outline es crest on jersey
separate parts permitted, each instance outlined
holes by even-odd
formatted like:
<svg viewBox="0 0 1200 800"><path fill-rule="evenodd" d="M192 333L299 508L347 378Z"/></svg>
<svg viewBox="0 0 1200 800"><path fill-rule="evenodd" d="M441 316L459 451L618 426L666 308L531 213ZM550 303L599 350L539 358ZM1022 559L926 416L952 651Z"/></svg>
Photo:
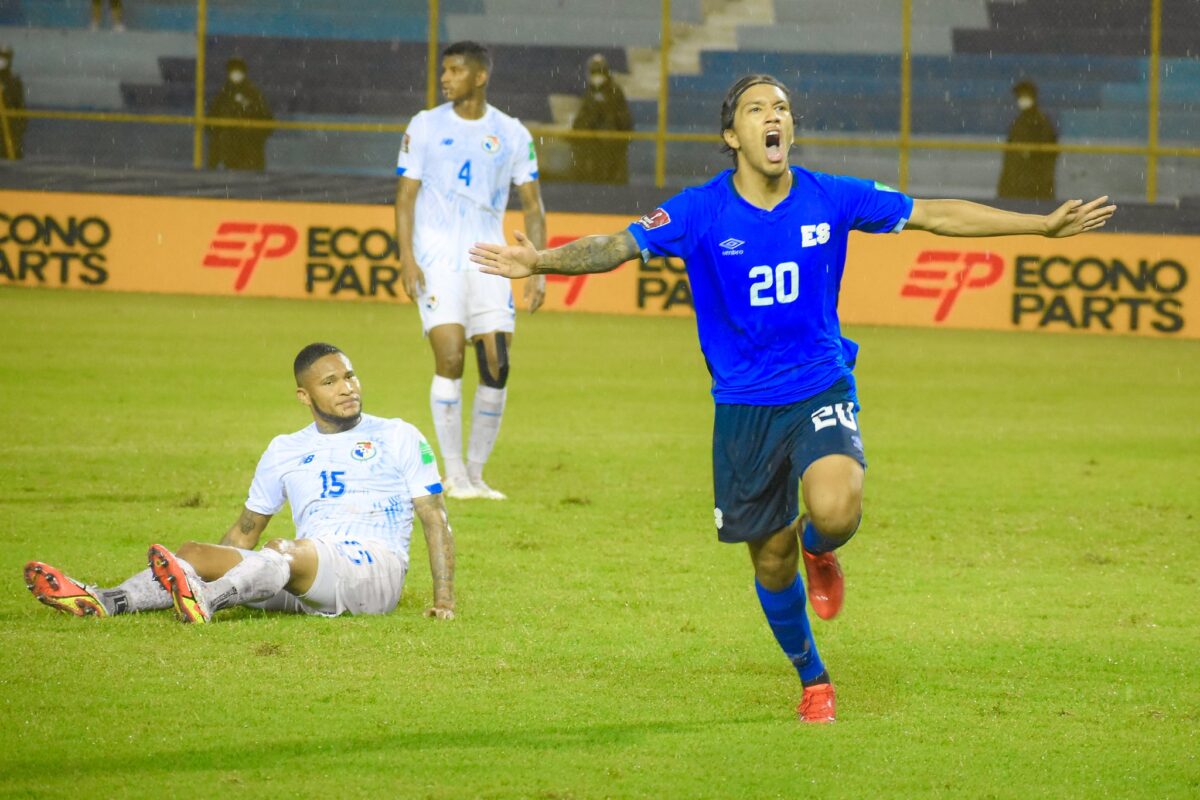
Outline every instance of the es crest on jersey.
<svg viewBox="0 0 1200 800"><path fill-rule="evenodd" d="M497 153L501 147L501 143L499 137L495 135L488 135L483 138L482 145L484 151L492 154Z"/></svg>
<svg viewBox="0 0 1200 800"><path fill-rule="evenodd" d="M352 458L358 461L368 461L374 458L378 453L378 449L372 441L360 441L355 444L351 452Z"/></svg>

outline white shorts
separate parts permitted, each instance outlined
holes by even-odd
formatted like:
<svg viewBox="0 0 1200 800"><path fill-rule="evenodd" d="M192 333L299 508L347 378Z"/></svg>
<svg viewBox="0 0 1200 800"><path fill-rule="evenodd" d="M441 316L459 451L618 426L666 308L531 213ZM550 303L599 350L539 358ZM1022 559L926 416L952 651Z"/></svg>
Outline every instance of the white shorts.
<svg viewBox="0 0 1200 800"><path fill-rule="evenodd" d="M424 331L427 335L431 328L446 324L458 324L465 328L467 338L498 331L512 333L515 327L515 309L511 281L503 277L481 273L473 264L466 268L431 264L422 265L426 288L418 297L418 306Z"/></svg>
<svg viewBox="0 0 1200 800"><path fill-rule="evenodd" d="M317 574L309 591L299 597L283 590L268 600L252 605L268 610L328 616L374 614L387 614L399 604L408 564L379 540L323 539L307 539L316 547L318 555Z"/></svg>

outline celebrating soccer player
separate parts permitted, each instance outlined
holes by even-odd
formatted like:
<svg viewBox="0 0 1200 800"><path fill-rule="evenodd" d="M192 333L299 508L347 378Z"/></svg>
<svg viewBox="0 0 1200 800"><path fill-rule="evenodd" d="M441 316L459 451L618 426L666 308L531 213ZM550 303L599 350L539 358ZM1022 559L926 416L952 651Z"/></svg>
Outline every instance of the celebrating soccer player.
<svg viewBox="0 0 1200 800"><path fill-rule="evenodd" d="M714 400L713 469L716 529L720 541L748 543L759 600L776 639L798 672L804 688L797 712L805 722L832 722L835 717L835 696L830 677L819 655L805 609L805 589L797 570L802 555L808 581L808 598L818 616L827 620L837 615L843 600L843 576L834 551L851 538L860 525L866 460L857 415L859 407L852 371L858 347L842 337L836 309L850 230L892 234L907 228L951 236L1035 235L1065 237L1101 228L1116 210L1104 196L1086 204L1070 200L1048 215L1018 214L962 200L916 200L872 181L813 172L787 164L795 126L788 88L770 75L749 75L730 86L721 108L721 135L735 165L700 187L687 189L618 234L586 237L549 251L517 233L518 246L479 243L469 252L485 273L514 278L547 273L572 274L608 271L635 257L670 256L684 259L692 291L701 347L712 375ZM799 516L797 481L806 512Z"/></svg>
<svg viewBox="0 0 1200 800"><path fill-rule="evenodd" d="M483 480L483 469L497 438L504 410L515 314L511 286L504 279L482 274L467 261L467 247L480 239L503 240L502 219L509 200L509 183L517 185L529 238L537 247L545 247L546 229L535 150L531 135L519 121L486 104L486 90L493 63L487 48L473 42L458 42L443 50L441 84L447 103L414 116L406 132L398 158L396 212L402 281L407 294L415 301L434 354L435 372L429 395L434 425L446 472L446 494L453 498L506 499ZM461 388L466 341L474 344L480 377L473 404L466 464L462 452ZM526 284L526 296L531 313L543 303L545 280L540 275Z"/></svg>
<svg viewBox="0 0 1200 800"><path fill-rule="evenodd" d="M417 429L400 419L385 419L362 413L360 382L347 356L331 344L314 343L301 350L294 362L297 398L310 409L314 423L295 433L276 437L261 457L242 514L218 544L187 542L174 554L161 545L150 546L147 568L112 589L86 585L39 561L28 562L23 573L33 597L58 610L78 616L105 616L173 607L181 622L206 623L217 610L236 605L324 616L389 613L398 604L406 575L414 511L420 517L427 543L433 582L433 605L424 613L442 620L454 618L454 542L447 522L434 453ZM269 520L290 501L298 538L271 540L259 551L253 551Z"/></svg>

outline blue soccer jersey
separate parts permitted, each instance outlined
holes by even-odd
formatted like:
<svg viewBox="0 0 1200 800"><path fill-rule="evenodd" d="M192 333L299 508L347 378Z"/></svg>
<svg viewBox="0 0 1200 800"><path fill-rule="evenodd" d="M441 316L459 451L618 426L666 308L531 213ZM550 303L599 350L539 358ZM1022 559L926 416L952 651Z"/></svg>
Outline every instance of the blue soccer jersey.
<svg viewBox="0 0 1200 800"><path fill-rule="evenodd" d="M713 379L713 397L718 404L783 405L814 396L850 374L857 346L841 337L837 306L850 231L900 232L911 215L913 199L884 185L856 178L829 175L792 167L793 184L789 195L770 212L751 205L737 194L730 169L701 186L687 189L629 227L645 258L668 255L684 259L693 296L700 343Z"/></svg>

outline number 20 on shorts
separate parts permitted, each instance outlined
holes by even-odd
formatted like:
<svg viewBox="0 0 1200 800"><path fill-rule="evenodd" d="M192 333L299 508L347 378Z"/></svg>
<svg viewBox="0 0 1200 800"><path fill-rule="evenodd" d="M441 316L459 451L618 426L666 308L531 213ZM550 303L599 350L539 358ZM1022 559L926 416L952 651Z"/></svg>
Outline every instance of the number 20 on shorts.
<svg viewBox="0 0 1200 800"><path fill-rule="evenodd" d="M815 432L839 424L850 430L857 431L858 427L854 414L853 403L845 402L824 406L813 412L811 418Z"/></svg>

